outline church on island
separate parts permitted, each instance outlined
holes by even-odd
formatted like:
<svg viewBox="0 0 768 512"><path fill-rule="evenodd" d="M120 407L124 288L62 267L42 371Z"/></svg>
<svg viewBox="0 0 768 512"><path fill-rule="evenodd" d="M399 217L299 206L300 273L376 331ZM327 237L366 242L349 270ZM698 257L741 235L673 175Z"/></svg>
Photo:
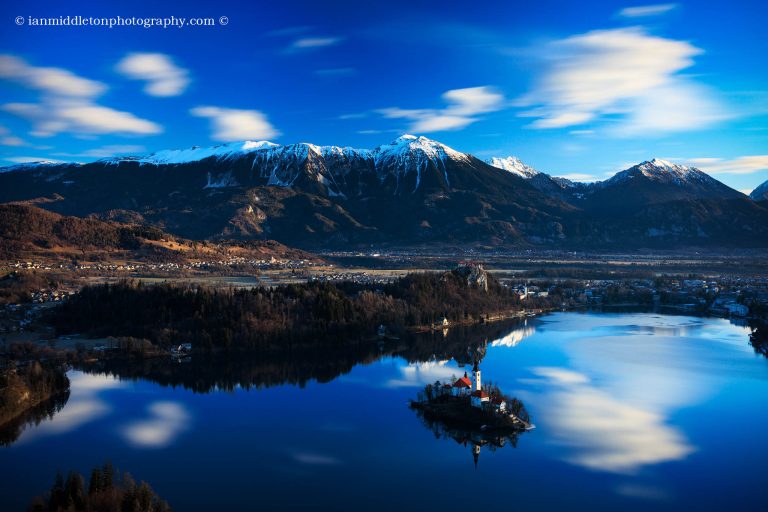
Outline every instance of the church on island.
<svg viewBox="0 0 768 512"><path fill-rule="evenodd" d="M450 388L450 392L453 396L462 397L469 396L471 405L481 409L492 410L499 413L505 413L507 409L507 402L500 397L496 396L490 396L487 392L482 389L481 371L476 359L472 371L472 381L465 372L463 377L459 378L451 385L445 383L445 388Z"/></svg>

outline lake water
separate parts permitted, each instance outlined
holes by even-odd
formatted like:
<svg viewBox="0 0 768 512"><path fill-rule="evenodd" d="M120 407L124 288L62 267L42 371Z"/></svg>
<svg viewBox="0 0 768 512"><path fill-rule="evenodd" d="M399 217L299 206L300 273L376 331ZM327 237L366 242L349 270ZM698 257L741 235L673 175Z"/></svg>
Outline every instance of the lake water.
<svg viewBox="0 0 768 512"><path fill-rule="evenodd" d="M444 342L453 347L481 343L483 377L523 400L537 428L520 436L516 446L482 447L475 467L472 444L436 437L407 405L425 383L463 374L472 351L448 359L439 335L417 350L369 355L329 366L306 360L295 370L288 361L281 364L238 362L212 383L205 364L142 368L151 378L120 379L110 375L71 371L72 389L68 403L52 418L26 428L11 446L0 449L2 510L23 510L32 497L48 489L58 468L89 474L91 468L107 461L147 482L178 511L280 509L383 510L535 509L652 510L765 510L768 505L768 359L756 355L748 343L749 330L719 319L637 313L598 314L556 313L490 336L486 348L471 330Z"/></svg>

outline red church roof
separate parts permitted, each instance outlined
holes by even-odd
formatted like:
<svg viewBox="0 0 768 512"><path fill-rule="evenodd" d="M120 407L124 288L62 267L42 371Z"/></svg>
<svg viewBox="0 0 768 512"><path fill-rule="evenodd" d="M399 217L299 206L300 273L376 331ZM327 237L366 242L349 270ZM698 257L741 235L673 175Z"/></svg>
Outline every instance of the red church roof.
<svg viewBox="0 0 768 512"><path fill-rule="evenodd" d="M483 398L488 398L489 396L486 392L481 390L477 390L472 393L472 396L478 397L482 399Z"/></svg>
<svg viewBox="0 0 768 512"><path fill-rule="evenodd" d="M457 380L453 385L455 387L462 388L471 388L471 381L466 377L462 377Z"/></svg>

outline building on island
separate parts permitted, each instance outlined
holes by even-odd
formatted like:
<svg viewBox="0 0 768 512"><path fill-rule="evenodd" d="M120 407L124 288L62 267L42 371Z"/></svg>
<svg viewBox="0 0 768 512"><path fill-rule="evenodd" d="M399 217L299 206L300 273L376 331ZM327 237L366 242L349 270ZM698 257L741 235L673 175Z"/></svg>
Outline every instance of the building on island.
<svg viewBox="0 0 768 512"><path fill-rule="evenodd" d="M456 396L467 396L471 393L472 389L472 384L465 371L463 378L462 376L453 383L451 395Z"/></svg>
<svg viewBox="0 0 768 512"><path fill-rule="evenodd" d="M454 396L469 397L471 405L478 408L489 408L499 413L505 413L507 409L506 401L503 398L496 396L491 397L487 392L482 389L482 377L478 362L475 361L472 371L472 378L470 379L466 372L450 386L444 386L447 392L450 388L450 394Z"/></svg>
<svg viewBox="0 0 768 512"><path fill-rule="evenodd" d="M473 372L473 378L474 382L473 391L482 391L481 380L481 372L476 358L475 361L472 372Z"/></svg>
<svg viewBox="0 0 768 512"><path fill-rule="evenodd" d="M488 403L490 400L490 395L484 391L480 390L472 391L471 398L471 405L475 407L482 408L484 404Z"/></svg>

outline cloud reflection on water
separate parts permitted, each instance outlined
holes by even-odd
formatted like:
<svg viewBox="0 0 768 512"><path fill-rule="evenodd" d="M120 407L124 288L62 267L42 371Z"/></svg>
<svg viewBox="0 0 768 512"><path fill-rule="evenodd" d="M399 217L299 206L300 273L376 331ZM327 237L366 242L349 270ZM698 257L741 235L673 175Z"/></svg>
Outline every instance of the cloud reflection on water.
<svg viewBox="0 0 768 512"><path fill-rule="evenodd" d="M298 452L293 454L293 459L300 464L308 465L327 466L342 464L340 460L334 457L310 452Z"/></svg>
<svg viewBox="0 0 768 512"><path fill-rule="evenodd" d="M420 363L414 363L398 367L400 374L400 378L390 379L385 384L386 387L422 387L429 383L433 383L437 380L446 381L464 372L450 365L450 360L444 360L440 361L431 361Z"/></svg>
<svg viewBox="0 0 768 512"><path fill-rule="evenodd" d="M64 408L47 421L42 422L35 428L26 429L19 438L18 443L28 442L36 438L51 435L58 435L74 431L82 426L110 413L112 409L110 405L98 395L103 392L124 387L124 383L112 376L87 374L79 372L72 372L68 374L70 381L70 396Z"/></svg>
<svg viewBox="0 0 768 512"><path fill-rule="evenodd" d="M190 415L185 407L180 402L163 401L152 403L148 408L150 418L133 423L122 430L123 437L132 445L139 448L162 448L169 445L176 439L178 435L189 427Z"/></svg>
<svg viewBox="0 0 768 512"><path fill-rule="evenodd" d="M683 459L695 450L678 430L664 423L666 419L663 414L627 402L592 384L588 376L575 371L549 367L539 367L532 370L541 380L543 391L530 398L539 405L539 417L543 416L545 427L551 429L556 442L568 448L561 457L570 463L591 469L624 474L635 474L642 466Z"/></svg>

